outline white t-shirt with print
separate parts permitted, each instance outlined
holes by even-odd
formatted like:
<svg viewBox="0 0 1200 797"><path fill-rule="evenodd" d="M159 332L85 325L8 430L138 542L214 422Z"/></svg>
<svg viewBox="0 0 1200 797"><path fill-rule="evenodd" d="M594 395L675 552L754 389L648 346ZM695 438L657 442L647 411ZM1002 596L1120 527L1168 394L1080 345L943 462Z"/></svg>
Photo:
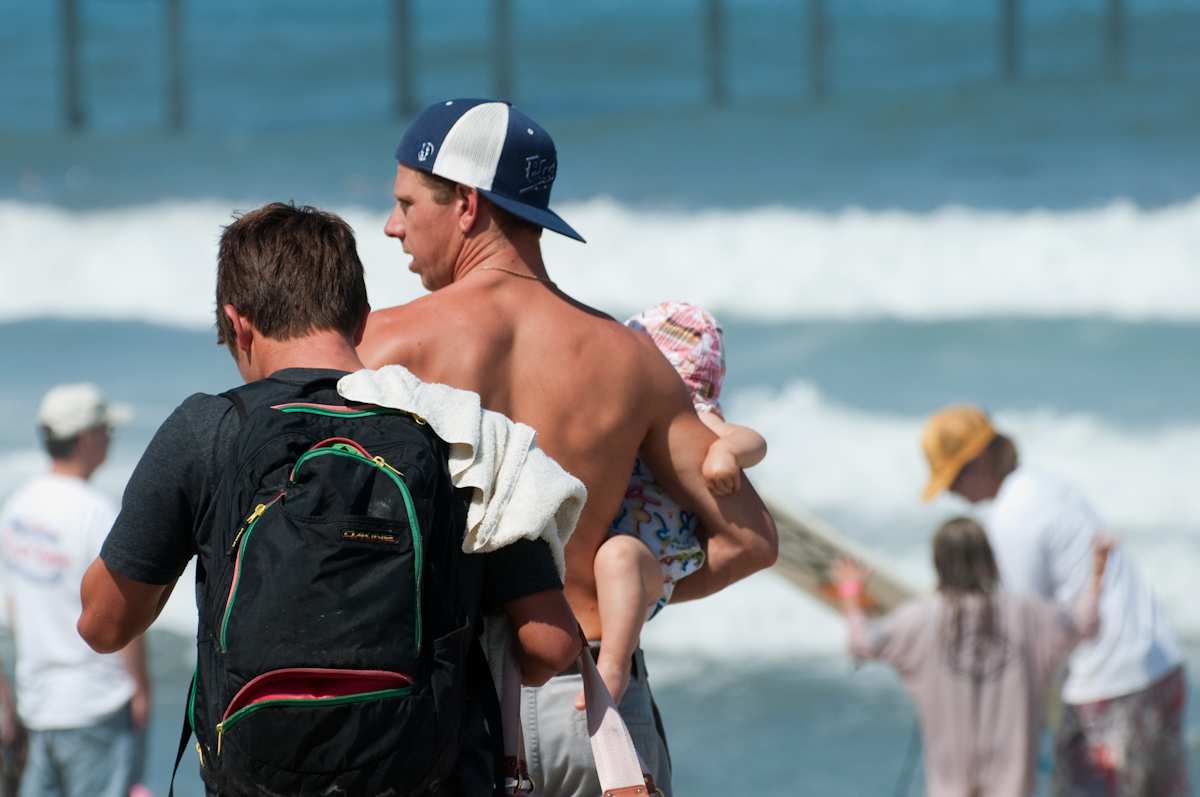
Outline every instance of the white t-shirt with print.
<svg viewBox="0 0 1200 797"><path fill-rule="evenodd" d="M16 646L16 691L19 716L33 731L85 727L119 708L131 699L135 686L119 654L97 654L79 636L75 627L81 611L80 584L85 570L96 557L117 513L111 500L81 479L48 473L30 480L11 496L0 513L0 554L4 567L4 592L11 605L11 618Z"/></svg>
<svg viewBox="0 0 1200 797"><path fill-rule="evenodd" d="M1093 537L1105 528L1089 502L1074 488L1050 476L1022 467L1007 476L984 519L1005 590L1050 598L1066 608L1072 606L1091 578ZM1101 623L1098 637L1080 644L1070 656L1068 676L1062 691L1063 701L1073 704L1088 703L1141 691L1182 662L1182 654L1162 607L1120 546L1112 552L1105 575L1100 607Z"/></svg>

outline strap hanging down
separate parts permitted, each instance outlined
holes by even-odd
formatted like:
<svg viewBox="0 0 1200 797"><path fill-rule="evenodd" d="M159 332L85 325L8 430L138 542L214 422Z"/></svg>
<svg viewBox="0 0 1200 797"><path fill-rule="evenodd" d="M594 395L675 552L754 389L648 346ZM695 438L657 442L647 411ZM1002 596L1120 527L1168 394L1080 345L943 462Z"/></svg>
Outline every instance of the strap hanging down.
<svg viewBox="0 0 1200 797"><path fill-rule="evenodd" d="M174 797L173 789L178 770L193 732L190 715L188 709L195 687L195 679L189 682L186 699L185 699L181 732L177 753L171 777L168 793L168 797Z"/></svg>
<svg viewBox="0 0 1200 797"><path fill-rule="evenodd" d="M583 642L579 662L584 687L589 734L598 777L604 797L628 797L647 794L645 774L631 736L612 698L597 669L582 629L580 633Z"/></svg>
<svg viewBox="0 0 1200 797"><path fill-rule="evenodd" d="M585 636L580 628L581 651L577 660L584 687L588 729L597 775L604 797L646 797L652 793L631 736L613 700L596 667ZM515 642L510 634L506 639L501 703L506 759L515 763L516 776L510 779L509 794L526 793L535 789L524 767L524 744L520 713L520 670L515 653Z"/></svg>

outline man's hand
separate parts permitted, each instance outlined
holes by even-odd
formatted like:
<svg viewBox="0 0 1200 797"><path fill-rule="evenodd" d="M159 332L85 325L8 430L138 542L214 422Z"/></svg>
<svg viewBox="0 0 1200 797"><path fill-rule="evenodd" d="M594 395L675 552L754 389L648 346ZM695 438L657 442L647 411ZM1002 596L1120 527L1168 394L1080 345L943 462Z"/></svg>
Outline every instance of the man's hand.
<svg viewBox="0 0 1200 797"><path fill-rule="evenodd" d="M1112 551L1116 544L1115 538L1103 533L1096 535L1093 541L1093 577L1098 582L1102 580Z"/></svg>
<svg viewBox="0 0 1200 797"><path fill-rule="evenodd" d="M143 731L147 728L150 717L151 701L150 690L146 688L140 688L135 690L130 703L131 719L135 731Z"/></svg>
<svg viewBox="0 0 1200 797"><path fill-rule="evenodd" d="M710 447L702 465L702 472L711 493L717 496L727 496L737 492L741 485L741 469L738 464L736 457L727 447L722 439L718 439Z"/></svg>
<svg viewBox="0 0 1200 797"><path fill-rule="evenodd" d="M9 746L16 744L24 733L24 729L17 714L15 700L6 678L0 673L0 745Z"/></svg>
<svg viewBox="0 0 1200 797"><path fill-rule="evenodd" d="M864 586L869 576L869 570L862 565L848 558L840 558L831 563L829 570L830 579L835 587L844 609L849 611L859 607Z"/></svg>

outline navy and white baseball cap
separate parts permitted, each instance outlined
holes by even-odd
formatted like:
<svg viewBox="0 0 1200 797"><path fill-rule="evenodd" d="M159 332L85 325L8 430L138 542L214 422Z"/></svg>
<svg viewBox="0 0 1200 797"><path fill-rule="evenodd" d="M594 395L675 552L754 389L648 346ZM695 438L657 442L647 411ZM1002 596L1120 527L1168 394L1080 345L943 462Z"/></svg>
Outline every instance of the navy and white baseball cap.
<svg viewBox="0 0 1200 797"><path fill-rule="evenodd" d="M396 152L396 160L402 165L475 188L492 203L524 220L582 242L584 238L547 206L557 167L556 149L550 135L532 119L506 102L477 99L453 99L434 104L419 114L406 130Z"/></svg>

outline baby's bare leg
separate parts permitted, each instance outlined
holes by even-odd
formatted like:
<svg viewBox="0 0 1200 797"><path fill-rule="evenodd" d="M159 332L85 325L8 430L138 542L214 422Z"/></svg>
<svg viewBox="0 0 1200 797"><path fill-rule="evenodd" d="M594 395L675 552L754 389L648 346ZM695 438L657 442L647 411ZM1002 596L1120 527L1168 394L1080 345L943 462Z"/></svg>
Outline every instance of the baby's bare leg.
<svg viewBox="0 0 1200 797"><path fill-rule="evenodd" d="M642 541L632 536L619 535L609 538L599 549L594 563L599 611L602 631L602 641L597 667L615 701L619 702L629 682L631 658L638 645L641 630L649 610L662 594L663 582L662 570L656 558Z"/></svg>

